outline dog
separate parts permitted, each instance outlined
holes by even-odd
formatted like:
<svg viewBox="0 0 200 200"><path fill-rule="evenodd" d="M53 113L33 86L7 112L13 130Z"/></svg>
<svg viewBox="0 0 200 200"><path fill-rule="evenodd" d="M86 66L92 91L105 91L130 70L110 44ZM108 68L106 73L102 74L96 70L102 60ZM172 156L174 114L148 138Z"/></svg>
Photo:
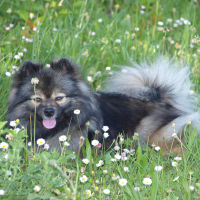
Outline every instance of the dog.
<svg viewBox="0 0 200 200"><path fill-rule="evenodd" d="M8 102L7 122L19 119L21 125L27 128L27 132L30 140L31 136L34 132L35 125L35 140L42 138L46 140L50 147L60 151L60 146L59 137L65 135L71 138L69 149L77 153L79 150L79 145L80 137L88 138L90 144L96 138L101 144L103 140L103 126L109 126L109 136L105 141L105 149L109 148L117 138L121 132L127 137L131 137L137 132L141 141L146 143L148 140L148 145L156 144L163 148L163 151L167 153L173 143L172 151L179 152L181 149L176 147L177 142L173 142L172 134L174 131L171 125L174 123L178 135L182 138L181 135L185 126L190 120L192 127L198 126L199 118L199 112L194 112L195 108L195 96L190 94L191 83L189 79L188 67L177 67L173 61L160 56L155 63L148 64L144 62L140 64L132 63L133 67L126 67L121 71L117 72L108 82L105 92L92 92L89 87L81 77L79 72L79 68L67 59L63 58L57 61L51 62L51 69L43 69L43 65L26 61L20 69L15 75ZM40 81L36 84L31 84L33 77ZM36 108L36 119L34 125L34 120L35 106ZM74 111L76 110L81 112L77 115Z"/></svg>

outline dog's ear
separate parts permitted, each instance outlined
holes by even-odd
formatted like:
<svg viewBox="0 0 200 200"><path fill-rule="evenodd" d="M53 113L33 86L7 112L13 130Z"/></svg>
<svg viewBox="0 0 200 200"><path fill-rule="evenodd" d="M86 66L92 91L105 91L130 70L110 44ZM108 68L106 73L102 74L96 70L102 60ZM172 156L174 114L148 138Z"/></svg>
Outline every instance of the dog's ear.
<svg viewBox="0 0 200 200"><path fill-rule="evenodd" d="M14 76L14 81L15 79L14 85L16 86L21 83L24 78L33 76L35 74L41 70L42 70L43 66L42 64L35 64L30 61L25 61L23 65L17 73L16 71L16 74Z"/></svg>
<svg viewBox="0 0 200 200"><path fill-rule="evenodd" d="M41 64L35 64L30 61L25 61L22 67L21 68L20 72L21 78L26 78L24 77L33 76L31 75L35 74L40 71L43 67L43 65Z"/></svg>
<svg viewBox="0 0 200 200"><path fill-rule="evenodd" d="M60 60L51 62L51 69L56 71L63 72L67 74L71 74L76 75L78 70L76 66L72 64L69 60L65 58L61 58Z"/></svg>

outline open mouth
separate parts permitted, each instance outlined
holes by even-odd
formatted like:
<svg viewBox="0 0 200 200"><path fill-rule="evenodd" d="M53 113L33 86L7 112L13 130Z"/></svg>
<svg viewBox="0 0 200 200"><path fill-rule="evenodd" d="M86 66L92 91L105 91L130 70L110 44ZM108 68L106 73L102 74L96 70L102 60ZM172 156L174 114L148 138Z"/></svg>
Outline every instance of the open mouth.
<svg viewBox="0 0 200 200"><path fill-rule="evenodd" d="M56 119L55 118L51 118L49 119L43 119L43 124L45 128L50 129L54 128L56 124Z"/></svg>

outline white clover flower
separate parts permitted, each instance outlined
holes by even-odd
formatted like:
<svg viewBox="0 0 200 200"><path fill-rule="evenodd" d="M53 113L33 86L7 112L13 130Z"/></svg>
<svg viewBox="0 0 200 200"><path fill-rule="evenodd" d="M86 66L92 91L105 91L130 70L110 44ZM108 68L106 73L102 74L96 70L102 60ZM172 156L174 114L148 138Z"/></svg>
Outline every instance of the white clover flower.
<svg viewBox="0 0 200 200"><path fill-rule="evenodd" d="M52 30L56 32L58 29L56 28L52 28L54 29Z"/></svg>
<svg viewBox="0 0 200 200"><path fill-rule="evenodd" d="M145 6L143 5L141 5L141 9L145 9Z"/></svg>
<svg viewBox="0 0 200 200"><path fill-rule="evenodd" d="M160 149L159 145L158 147L157 145L154 149L157 151L161 150Z"/></svg>
<svg viewBox="0 0 200 200"><path fill-rule="evenodd" d="M37 142L38 146L40 146L44 144L45 144L45 140L42 138L38 139Z"/></svg>
<svg viewBox="0 0 200 200"><path fill-rule="evenodd" d="M15 128L14 130L17 135L21 129L19 128Z"/></svg>
<svg viewBox="0 0 200 200"><path fill-rule="evenodd" d="M109 128L108 126L103 126L103 128L102 128L104 132L106 132L110 129Z"/></svg>
<svg viewBox="0 0 200 200"><path fill-rule="evenodd" d="M153 169L155 169L155 171L161 171L162 170L162 166L157 166Z"/></svg>
<svg viewBox="0 0 200 200"><path fill-rule="evenodd" d="M110 190L109 189L105 189L103 190L104 194L110 194Z"/></svg>
<svg viewBox="0 0 200 200"><path fill-rule="evenodd" d="M75 38L78 38L78 34L75 34Z"/></svg>
<svg viewBox="0 0 200 200"><path fill-rule="evenodd" d="M191 25L191 22L187 20L185 20L182 22L186 25Z"/></svg>
<svg viewBox="0 0 200 200"><path fill-rule="evenodd" d="M33 27L33 31L36 31L37 29L37 27Z"/></svg>
<svg viewBox="0 0 200 200"><path fill-rule="evenodd" d="M172 166L174 167L178 166L178 163L176 162L172 162Z"/></svg>
<svg viewBox="0 0 200 200"><path fill-rule="evenodd" d="M126 156L122 156L122 158L121 159L125 161L128 159Z"/></svg>
<svg viewBox="0 0 200 200"><path fill-rule="evenodd" d="M28 142L28 146L31 146L31 142Z"/></svg>
<svg viewBox="0 0 200 200"><path fill-rule="evenodd" d="M147 185L151 185L152 184L152 180L149 178L144 178L143 180L143 184Z"/></svg>
<svg viewBox="0 0 200 200"><path fill-rule="evenodd" d="M8 156L10 155L7 154L4 156L5 160L8 160Z"/></svg>
<svg viewBox="0 0 200 200"><path fill-rule="evenodd" d="M19 60L20 59L22 58L18 55L15 55L14 58Z"/></svg>
<svg viewBox="0 0 200 200"><path fill-rule="evenodd" d="M172 135L172 137L176 138L177 137L177 133L175 132L173 132Z"/></svg>
<svg viewBox="0 0 200 200"><path fill-rule="evenodd" d="M110 137L109 136L109 134L107 133L105 133L103 134L104 138Z"/></svg>
<svg viewBox="0 0 200 200"><path fill-rule="evenodd" d="M194 190L194 186L192 185L190 185L189 188L190 190Z"/></svg>
<svg viewBox="0 0 200 200"><path fill-rule="evenodd" d="M103 21L100 17L98 20L99 24L100 23Z"/></svg>
<svg viewBox="0 0 200 200"><path fill-rule="evenodd" d="M178 176L172 181L175 181L179 179L179 176Z"/></svg>
<svg viewBox="0 0 200 200"><path fill-rule="evenodd" d="M140 30L139 27L135 27L135 31L139 31Z"/></svg>
<svg viewBox="0 0 200 200"><path fill-rule="evenodd" d="M92 140L91 144L94 146L97 146L99 143L99 141L97 140Z"/></svg>
<svg viewBox="0 0 200 200"><path fill-rule="evenodd" d="M9 125L13 127L15 127L17 125L16 122L17 121L10 121L10 124Z"/></svg>
<svg viewBox="0 0 200 200"><path fill-rule="evenodd" d="M46 64L46 67L49 68L50 68L50 64Z"/></svg>
<svg viewBox="0 0 200 200"><path fill-rule="evenodd" d="M27 52L27 48L24 48L23 51L26 52Z"/></svg>
<svg viewBox="0 0 200 200"><path fill-rule="evenodd" d="M2 189L0 189L0 195L4 195L5 193L6 192Z"/></svg>
<svg viewBox="0 0 200 200"><path fill-rule="evenodd" d="M121 40L120 39L116 39L115 42L117 43L121 43Z"/></svg>
<svg viewBox="0 0 200 200"><path fill-rule="evenodd" d="M125 166L124 169L124 171L129 172L130 172L128 167Z"/></svg>
<svg viewBox="0 0 200 200"><path fill-rule="evenodd" d="M45 144L44 147L44 149L48 150L49 148L49 144Z"/></svg>
<svg viewBox="0 0 200 200"><path fill-rule="evenodd" d="M84 162L82 163L88 164L89 162L90 161L86 158L85 158L81 160Z"/></svg>
<svg viewBox="0 0 200 200"><path fill-rule="evenodd" d="M179 161L183 159L180 157L175 157L174 160L179 160Z"/></svg>
<svg viewBox="0 0 200 200"><path fill-rule="evenodd" d="M129 32L127 29L125 32L126 35L130 33Z"/></svg>
<svg viewBox="0 0 200 200"><path fill-rule="evenodd" d="M81 182L86 182L88 179L86 175L83 175L83 176L79 178Z"/></svg>
<svg viewBox="0 0 200 200"><path fill-rule="evenodd" d="M111 70L111 67L108 66L107 68L106 66L106 70L109 71Z"/></svg>
<svg viewBox="0 0 200 200"><path fill-rule="evenodd" d="M126 154L127 152L127 154L131 152L127 149L123 149Z"/></svg>
<svg viewBox="0 0 200 200"><path fill-rule="evenodd" d="M91 191L89 189L85 191L86 194L90 196L91 195Z"/></svg>
<svg viewBox="0 0 200 200"><path fill-rule="evenodd" d="M135 192L136 191L140 191L140 188L138 187L134 187Z"/></svg>
<svg viewBox="0 0 200 200"><path fill-rule="evenodd" d="M42 188L38 185L37 184L34 188L35 193L36 192L39 192L41 189Z"/></svg>
<svg viewBox="0 0 200 200"><path fill-rule="evenodd" d="M121 155L118 154L118 152L115 156L115 158L119 160L120 158L121 160Z"/></svg>
<svg viewBox="0 0 200 200"><path fill-rule="evenodd" d="M120 148L117 144L114 148L117 152Z"/></svg>
<svg viewBox="0 0 200 200"><path fill-rule="evenodd" d="M157 23L158 25L163 26L165 24L163 22L159 21Z"/></svg>
<svg viewBox="0 0 200 200"><path fill-rule="evenodd" d="M10 24L10 26L9 24L10 28L14 27L14 24Z"/></svg>
<svg viewBox="0 0 200 200"><path fill-rule="evenodd" d="M121 179L119 179L119 183L121 186L125 186L127 184L127 180L123 178Z"/></svg>
<svg viewBox="0 0 200 200"><path fill-rule="evenodd" d="M11 176L12 175L12 171L8 170L7 170L6 174L9 176Z"/></svg>
<svg viewBox="0 0 200 200"><path fill-rule="evenodd" d="M65 135L63 135L59 137L59 141L66 141L67 140L67 136Z"/></svg>
<svg viewBox="0 0 200 200"><path fill-rule="evenodd" d="M94 32L92 32L91 35L94 36L97 34Z"/></svg>
<svg viewBox="0 0 200 200"><path fill-rule="evenodd" d="M5 142L1 142L0 144L0 148L4 149L8 149L9 145L9 144Z"/></svg>
<svg viewBox="0 0 200 200"><path fill-rule="evenodd" d="M64 143L65 146L70 146L70 142L69 144L66 140Z"/></svg>
<svg viewBox="0 0 200 200"><path fill-rule="evenodd" d="M80 110L74 110L74 114L78 115L79 113L80 115Z"/></svg>
<svg viewBox="0 0 200 200"><path fill-rule="evenodd" d="M124 142L124 138L122 137L120 137L120 143L123 143Z"/></svg>
<svg viewBox="0 0 200 200"><path fill-rule="evenodd" d="M144 10L140 10L140 14L144 14L146 12Z"/></svg>
<svg viewBox="0 0 200 200"><path fill-rule="evenodd" d="M176 23L175 22L173 26L174 28L178 27L178 24Z"/></svg>

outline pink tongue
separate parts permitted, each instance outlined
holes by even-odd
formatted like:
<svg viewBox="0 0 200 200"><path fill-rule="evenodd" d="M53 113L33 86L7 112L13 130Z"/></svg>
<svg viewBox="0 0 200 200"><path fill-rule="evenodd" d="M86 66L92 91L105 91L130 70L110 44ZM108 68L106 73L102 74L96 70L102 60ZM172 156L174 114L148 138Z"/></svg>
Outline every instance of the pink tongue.
<svg viewBox="0 0 200 200"><path fill-rule="evenodd" d="M56 120L54 119L43 119L43 124L47 129L51 129L55 127L56 123Z"/></svg>

